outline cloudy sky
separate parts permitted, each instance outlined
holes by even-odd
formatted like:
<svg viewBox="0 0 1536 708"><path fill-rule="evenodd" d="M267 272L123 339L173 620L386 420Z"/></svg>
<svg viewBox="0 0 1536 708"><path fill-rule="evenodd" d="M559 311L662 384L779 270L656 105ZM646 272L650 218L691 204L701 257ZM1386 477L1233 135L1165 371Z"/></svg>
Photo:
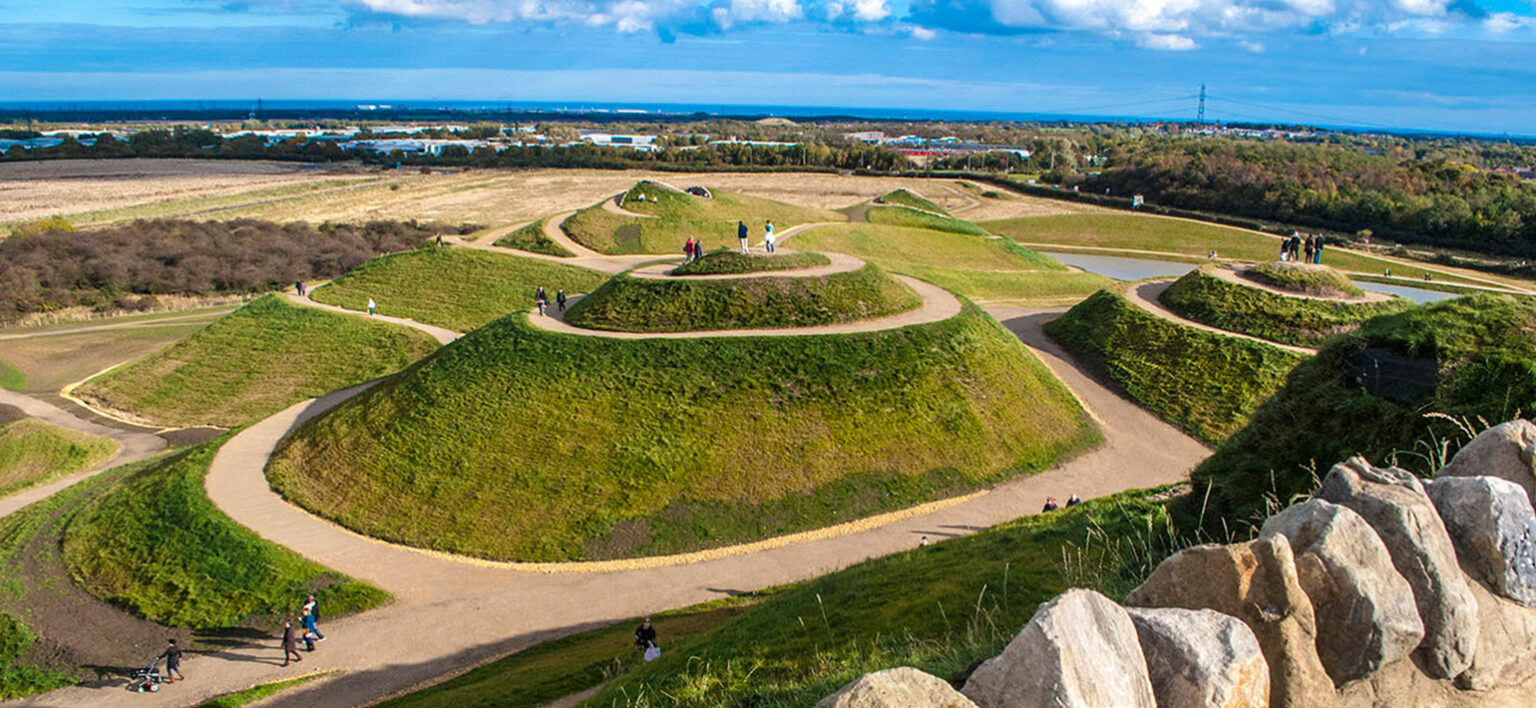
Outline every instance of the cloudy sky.
<svg viewBox="0 0 1536 708"><path fill-rule="evenodd" d="M0 0L0 101L196 99L498 100L690 103L948 109L1193 118L1200 83L1209 85L1209 118L1536 135L1536 0Z"/></svg>

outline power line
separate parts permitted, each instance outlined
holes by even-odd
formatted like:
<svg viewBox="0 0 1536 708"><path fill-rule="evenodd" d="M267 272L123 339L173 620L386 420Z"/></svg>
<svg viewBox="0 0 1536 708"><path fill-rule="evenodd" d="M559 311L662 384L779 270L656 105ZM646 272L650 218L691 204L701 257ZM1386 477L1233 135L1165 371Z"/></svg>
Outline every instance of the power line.
<svg viewBox="0 0 1536 708"><path fill-rule="evenodd" d="M1217 96L1212 99L1273 111L1329 121L1343 125L1350 125L1390 130L1407 130L1407 128L1382 124L1377 124L1356 119L1285 108L1253 102Z"/></svg>
<svg viewBox="0 0 1536 708"><path fill-rule="evenodd" d="M1096 110L1137 106L1153 104L1187 101L1197 97L1193 94L1183 96L1126 102L1060 109L1045 111L1035 111L1038 113L1066 115Z"/></svg>

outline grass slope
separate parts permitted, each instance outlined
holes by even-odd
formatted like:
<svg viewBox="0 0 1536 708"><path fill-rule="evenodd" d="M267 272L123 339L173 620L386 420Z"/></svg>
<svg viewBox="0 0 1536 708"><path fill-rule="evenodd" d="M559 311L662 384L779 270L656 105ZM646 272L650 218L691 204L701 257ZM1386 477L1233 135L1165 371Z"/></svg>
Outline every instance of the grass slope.
<svg viewBox="0 0 1536 708"><path fill-rule="evenodd" d="M937 204L906 189L897 189L875 198L875 203L903 205L936 214L948 216L949 212Z"/></svg>
<svg viewBox="0 0 1536 708"><path fill-rule="evenodd" d="M1312 346L1333 335L1356 328L1367 318L1412 306L1410 302L1396 299L1382 302L1355 303L1292 297L1233 283L1197 269L1177 280L1162 293L1160 300L1172 311L1186 318L1218 328L1287 344Z"/></svg>
<svg viewBox="0 0 1536 708"><path fill-rule="evenodd" d="M203 329L227 310L207 318L104 330L63 333L46 336L5 341L0 347L0 372L8 368L16 373L10 380L0 380L6 388L21 391L54 394L67 385L80 381L116 364L156 352ZM125 318L113 318L72 323L72 328L121 323Z"/></svg>
<svg viewBox="0 0 1536 708"><path fill-rule="evenodd" d="M566 315L566 322L584 328L633 332L672 332L731 329L772 329L827 325L900 313L920 306L923 298L871 263L855 271L810 277L765 277L717 280L650 279L618 275L576 303Z"/></svg>
<svg viewBox="0 0 1536 708"><path fill-rule="evenodd" d="M1244 273L1249 278L1272 287L1290 292L1325 297L1360 297L1365 293L1341 273L1327 266L1277 261L1271 261L1254 265Z"/></svg>
<svg viewBox="0 0 1536 708"><path fill-rule="evenodd" d="M868 210L865 218L872 223L935 230L956 233L985 236L990 235L987 230L970 222L955 218L902 207L875 207Z"/></svg>
<svg viewBox="0 0 1536 708"><path fill-rule="evenodd" d="M1156 317L1108 290L1095 294L1045 326L1045 331L1074 353L1101 370L1133 399L1169 422L1206 441L1219 442L1242 427L1260 404L1282 385L1286 375L1303 357L1263 343L1201 331Z"/></svg>
<svg viewBox="0 0 1536 708"><path fill-rule="evenodd" d="M195 334L163 350L107 372L74 389L76 394L103 406L174 427L210 424L228 427L267 415L298 401L395 371L436 348L436 342L422 333L405 328L288 303L278 296L267 296L250 303Z"/></svg>
<svg viewBox="0 0 1536 708"><path fill-rule="evenodd" d="M743 254L736 250L722 249L707 254L701 258L677 267L672 271L672 275L725 275L811 268L830 264L830 259L820 253L804 252L790 252L771 254Z"/></svg>
<svg viewBox="0 0 1536 708"><path fill-rule="evenodd" d="M537 288L543 285L551 299L561 287L569 294L592 291L606 279L605 275L588 269L501 253L454 248L426 249L377 258L325 286L314 290L312 296L317 301L363 312L370 297L376 301L378 314L402 317L459 331L470 331L510 312L532 307Z"/></svg>
<svg viewBox="0 0 1536 708"><path fill-rule="evenodd" d="M571 257L575 255L563 246L548 238L544 231L546 219L540 219L517 229L496 241L494 245L531 252L562 257Z"/></svg>
<svg viewBox="0 0 1536 708"><path fill-rule="evenodd" d="M624 209L655 218L630 217L608 211L600 204L579 211L562 225L573 240L596 251L612 254L641 253L679 253L689 237L702 240L708 249L737 246L737 221L743 221L750 227L752 242L761 242L765 221L771 220L779 233L800 223L846 221L846 216L837 212L797 206L736 193L715 191L711 200L680 194L642 183L631 190ZM649 197L657 197L657 202L642 202L634 196L643 191Z"/></svg>
<svg viewBox="0 0 1536 708"><path fill-rule="evenodd" d="M383 591L323 568L286 549L266 541L218 511L204 492L204 479L213 456L230 435L226 435L109 481L71 520L62 539L63 554L77 583L93 595L161 624L198 628L226 627L246 624L269 628L280 624L280 615L295 613L309 591L315 593L327 615L347 614L377 606L389 597Z"/></svg>
<svg viewBox="0 0 1536 708"><path fill-rule="evenodd" d="M1263 511L1266 492L1281 501L1312 489L1314 468L1320 476L1336 461L1360 452L1378 463L1400 449L1409 453L1395 456L1397 464L1428 474L1440 463L1443 451L1417 446L1418 440L1454 441L1465 438L1450 420L1425 416L1426 412L1466 418L1476 427L1479 417L1493 424L1536 409L1536 300L1506 296L1476 295L1412 308L1369 320L1359 329L1332 339L1314 357L1297 367L1281 390L1254 414L1248 426L1233 436L1194 471L1197 485L1211 484L1212 499L1239 517ZM1359 357L1367 349L1432 364L1425 391L1402 390L1398 402L1370 392L1364 385L1399 383L1413 374L1388 366L1377 368Z"/></svg>
<svg viewBox="0 0 1536 708"><path fill-rule="evenodd" d="M951 495L1046 466L1101 439L1070 393L1005 329L972 306L947 321L858 335L769 338L619 340L547 333L532 328L521 314L497 320L400 375L308 422L283 442L267 471L275 489L302 506L363 533L407 544L498 559L550 561L661 554L701 549L818 527Z"/></svg>
<svg viewBox="0 0 1536 708"><path fill-rule="evenodd" d="M28 487L102 465L114 456L121 446L114 440L67 429L35 419L29 418L0 425L0 497Z"/></svg>
<svg viewBox="0 0 1536 708"><path fill-rule="evenodd" d="M318 672L284 680L261 684L248 689L223 695L200 704L199 708L238 708L272 696L280 692L326 676L333 672Z"/></svg>

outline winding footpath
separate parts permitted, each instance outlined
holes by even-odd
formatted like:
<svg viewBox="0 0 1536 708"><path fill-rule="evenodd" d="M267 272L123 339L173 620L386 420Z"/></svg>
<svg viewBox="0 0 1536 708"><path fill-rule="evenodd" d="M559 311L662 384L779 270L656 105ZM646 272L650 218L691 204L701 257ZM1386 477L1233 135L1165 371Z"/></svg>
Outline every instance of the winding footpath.
<svg viewBox="0 0 1536 708"><path fill-rule="evenodd" d="M1160 318L1188 327L1220 335L1257 342L1302 355L1311 356L1317 353L1316 349L1279 343L1258 337L1229 331L1188 319L1167 308L1160 300L1160 296L1175 280L1169 279L1142 282L1126 290L1125 295L1128 300L1142 309Z"/></svg>

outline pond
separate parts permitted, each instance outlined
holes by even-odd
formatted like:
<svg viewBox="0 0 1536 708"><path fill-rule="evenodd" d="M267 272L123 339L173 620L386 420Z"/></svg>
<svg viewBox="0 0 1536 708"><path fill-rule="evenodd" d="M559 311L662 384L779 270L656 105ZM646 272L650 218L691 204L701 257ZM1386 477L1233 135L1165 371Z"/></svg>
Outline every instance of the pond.
<svg viewBox="0 0 1536 708"><path fill-rule="evenodd" d="M1360 281L1354 281L1356 285L1365 290L1399 296L1419 304L1451 299L1461 296L1456 293L1437 291L1392 284L1388 284Z"/></svg>

